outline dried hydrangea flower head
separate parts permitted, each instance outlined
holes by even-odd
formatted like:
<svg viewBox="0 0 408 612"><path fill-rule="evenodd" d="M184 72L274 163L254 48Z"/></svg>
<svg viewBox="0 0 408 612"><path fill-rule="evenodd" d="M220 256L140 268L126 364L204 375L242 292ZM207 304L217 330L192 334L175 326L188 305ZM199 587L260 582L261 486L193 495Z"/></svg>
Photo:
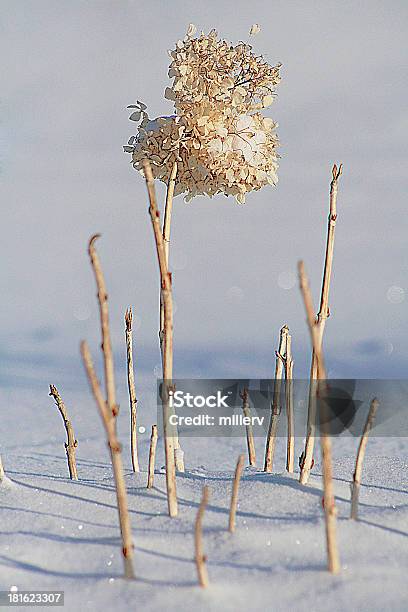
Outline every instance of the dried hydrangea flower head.
<svg viewBox="0 0 408 612"><path fill-rule="evenodd" d="M154 177L167 183L175 160L178 165L175 194L184 193L187 201L198 195L212 196L218 193L235 196L238 202L244 202L246 193L259 189L268 184L276 184L278 160L277 148L279 143L275 130L277 124L259 112L273 102L276 87L280 80L279 71L280 65L271 66L261 57L254 54L250 45L241 42L234 46L218 37L214 30L193 39L194 27L190 25L186 38L182 41L178 41L174 50L170 52L171 62L168 76L173 79L172 86L166 88L165 97L175 102L175 115L150 120L146 112L146 106L139 102L133 106L132 120L140 121L137 135L131 137L125 151L131 153L133 166L142 171L142 161L147 158L151 161Z"/></svg>

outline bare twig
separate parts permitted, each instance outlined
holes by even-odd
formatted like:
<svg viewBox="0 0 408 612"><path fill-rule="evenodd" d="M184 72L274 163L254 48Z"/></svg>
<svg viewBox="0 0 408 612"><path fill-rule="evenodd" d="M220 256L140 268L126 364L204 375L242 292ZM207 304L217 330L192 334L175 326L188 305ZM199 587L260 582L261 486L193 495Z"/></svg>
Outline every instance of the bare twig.
<svg viewBox="0 0 408 612"><path fill-rule="evenodd" d="M118 408L116 401L113 358L109 325L108 299L105 282L99 258L95 248L94 243L98 235L92 237L89 243L89 253L94 273L98 291L98 297L100 312L106 395L106 402L96 376L88 345L84 340L81 344L81 352L84 364L93 393L106 431L114 475L120 527L122 539L122 551L124 562L125 578L134 578L133 561L133 544L130 518L128 510L127 494L123 470L123 466L121 453L122 449L117 437L116 426L116 418L118 414Z"/></svg>
<svg viewBox="0 0 408 612"><path fill-rule="evenodd" d="M351 486L352 493L351 500L351 511L350 518L356 520L358 517L358 508L359 494L364 457L370 431L371 431L379 404L378 400L374 398L371 403L369 411L361 439L359 445L353 478L353 482Z"/></svg>
<svg viewBox="0 0 408 612"><path fill-rule="evenodd" d="M335 231L337 216L337 202L338 180L342 172L342 163L338 168L335 163L332 169L332 178L330 192L330 208L328 222L326 250L319 311L316 324L317 346L322 346L323 336L326 321L330 314L329 307L329 293L333 260ZM310 381L307 431L303 462L301 468L300 481L303 485L307 483L312 465L315 434L316 408L314 401L313 382L317 377L317 364L314 352L312 358Z"/></svg>
<svg viewBox="0 0 408 612"><path fill-rule="evenodd" d="M265 453L264 470L266 472L271 473L273 468L273 463L276 441L276 437L278 426L279 415L281 411L280 401L281 399L281 389L283 374L283 362L286 352L286 339L288 332L288 328L285 324L280 331L280 338L278 351L276 352L275 375L273 398L271 406L271 415L268 433L267 437Z"/></svg>
<svg viewBox="0 0 408 612"><path fill-rule="evenodd" d="M76 461L76 449L78 445L70 419L69 419L65 405L57 389L54 385L50 385L50 393L49 395L53 397L63 420L67 436L67 443L64 444L66 452L70 477L73 480L78 480Z"/></svg>
<svg viewBox="0 0 408 612"><path fill-rule="evenodd" d="M335 502L332 471L331 440L328 428L329 419L326 413L326 403L324 400L320 402L320 434L323 471L324 510L325 514L326 542L328 561L328 568L330 572L335 574L340 571L340 563L337 545L336 526L336 517L337 513ZM305 307L310 334L314 353L316 358L317 372L318 379L322 379L322 384L317 384L318 394L321 390L326 388L325 384L326 374L322 353L322 346L317 331L310 289L303 262L299 262L299 273L300 287ZM312 387L316 390L316 385L313 383Z"/></svg>
<svg viewBox="0 0 408 612"><path fill-rule="evenodd" d="M239 486L244 466L245 455L241 454L238 459L236 466L233 484L232 491L230 508L229 519L229 532L233 533L235 530L235 522L237 506Z"/></svg>
<svg viewBox="0 0 408 612"><path fill-rule="evenodd" d="M104 399L100 385L97 379L90 351L86 341L81 341L81 354L91 388L99 410L106 433L111 457L116 490L119 519L122 541L122 551L124 562L125 578L134 578L133 561L133 542L131 530L130 516L128 511L127 492L124 477L121 453L122 448L116 433L116 418L112 413Z"/></svg>
<svg viewBox="0 0 408 612"><path fill-rule="evenodd" d="M4 468L1 455L0 456L0 483L4 480L5 472L4 473Z"/></svg>
<svg viewBox="0 0 408 612"><path fill-rule="evenodd" d="M294 445L295 441L294 432L293 392L293 361L291 347L291 336L288 332L286 339L285 373L285 391L287 420L287 453L286 468L289 473L293 473L294 469Z"/></svg>
<svg viewBox="0 0 408 612"><path fill-rule="evenodd" d="M135 386L133 359L133 338L132 323L133 317L131 307L125 311L125 331L127 355L127 375L130 409L130 427L131 449L131 453L132 467L134 472L139 472L140 470L139 466L137 440L137 400Z"/></svg>
<svg viewBox="0 0 408 612"><path fill-rule="evenodd" d="M172 386L173 368L173 308L171 278L167 265L163 238L160 225L160 217L157 205L154 181L150 163L145 159L143 166L149 198L149 212L153 228L160 274L161 286L161 292L164 308L164 325L163 330L164 336L163 367L163 387L162 396L166 473L166 484L169 515L173 517L177 516L178 510L177 504L176 481L175 450L175 437L174 428L170 425L169 418L171 414L169 403L169 391Z"/></svg>
<svg viewBox="0 0 408 612"><path fill-rule="evenodd" d="M202 518L209 499L209 489L207 485L204 485L202 492L202 497L195 523L195 559L199 583L201 587L207 587L209 582L206 564L207 558L203 553L202 532Z"/></svg>
<svg viewBox="0 0 408 612"><path fill-rule="evenodd" d="M149 455L148 474L147 488L152 488L154 483L155 456L156 452L157 442L158 436L157 429L157 425L152 425L152 429L151 434Z"/></svg>
<svg viewBox="0 0 408 612"><path fill-rule="evenodd" d="M104 366L105 384L108 407L112 410L115 417L118 409L116 402L116 398L114 378L113 358L109 324L108 297L106 286L98 254L94 246L95 242L101 235L96 233L89 241L88 251L93 269L98 291L97 295L100 313L100 318L102 341L102 348L104 359Z"/></svg>
<svg viewBox="0 0 408 612"><path fill-rule="evenodd" d="M248 452L249 466L256 466L256 458L254 438L253 432L253 428L251 422L249 422L245 425L246 429L246 435ZM250 409L249 400L248 389L245 388L240 394L242 401L242 407L245 418L251 420L251 413Z"/></svg>

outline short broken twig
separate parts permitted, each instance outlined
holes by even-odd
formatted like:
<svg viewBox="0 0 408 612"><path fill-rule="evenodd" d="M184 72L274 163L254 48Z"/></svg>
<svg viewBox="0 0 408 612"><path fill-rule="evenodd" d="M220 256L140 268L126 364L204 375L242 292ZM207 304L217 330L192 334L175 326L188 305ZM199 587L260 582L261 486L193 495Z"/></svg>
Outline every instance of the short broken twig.
<svg viewBox="0 0 408 612"><path fill-rule="evenodd" d="M240 454L236 466L232 489L230 509L229 518L229 532L233 533L235 530L235 523L237 506L238 496L239 487L242 474L244 468L244 464L245 454Z"/></svg>
<svg viewBox="0 0 408 612"><path fill-rule="evenodd" d="M248 389L245 388L240 394L242 401L242 407L244 416L249 422L245 424L246 430L246 435L248 452L249 466L256 466L256 456L254 439L253 428L251 422L251 414L249 402L249 398Z"/></svg>
<svg viewBox="0 0 408 612"><path fill-rule="evenodd" d="M149 457L148 470L148 475L147 488L152 488L154 483L155 458L156 452L157 442L158 436L157 429L157 425L153 424L152 427L150 443Z"/></svg>
<svg viewBox="0 0 408 612"><path fill-rule="evenodd" d="M195 559L199 583L201 587L207 587L209 582L206 564L207 558L203 553L202 530L202 521L205 509L209 500L209 489L207 485L204 485L202 492L202 498L197 514L195 524Z"/></svg>
<svg viewBox="0 0 408 612"><path fill-rule="evenodd" d="M265 452L264 472L272 473L279 417L281 410L280 401L281 403L281 390L284 366L283 368L284 359L286 352L286 339L288 332L288 326L284 325L280 331L280 338L278 351L276 352L275 371L275 377L273 395L273 399L271 405L271 414L268 432L267 436Z"/></svg>
<svg viewBox="0 0 408 612"><path fill-rule="evenodd" d="M54 385L50 385L50 391L49 395L53 397L63 420L67 436L67 442L64 443L68 464L69 472L71 480L78 480L76 460L76 449L78 445L70 419L69 419L65 405L57 389Z"/></svg>
<svg viewBox="0 0 408 612"><path fill-rule="evenodd" d="M379 404L378 400L374 398L371 403L364 429L360 441L358 450L353 478L353 482L351 486L351 511L350 518L356 520L358 517L358 509L359 493L360 489L363 463L369 434L373 426L376 414Z"/></svg>

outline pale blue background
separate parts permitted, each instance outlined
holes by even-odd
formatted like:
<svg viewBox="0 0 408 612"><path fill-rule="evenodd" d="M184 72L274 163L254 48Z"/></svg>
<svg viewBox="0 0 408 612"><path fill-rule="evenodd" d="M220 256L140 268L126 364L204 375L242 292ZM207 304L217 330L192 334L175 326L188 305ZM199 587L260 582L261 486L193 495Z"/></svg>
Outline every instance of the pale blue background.
<svg viewBox="0 0 408 612"><path fill-rule="evenodd" d="M134 128L125 106L139 98L147 104L150 115L169 114L173 107L164 98L169 60L167 53L191 21L207 32L214 27L229 40L247 40L251 23L260 23L262 30L252 44L272 62L282 61L282 82L269 115L279 122L281 145L280 185L249 196L245 207L221 196L213 200L198 198L187 206L179 197L175 202L172 249L175 295L175 367L177 376L267 376L273 372L273 355L280 326L288 322L293 334L295 375L305 376L308 368L309 340L297 283L289 290L299 257L305 259L317 303L323 261L331 163L343 161L331 302L332 315L326 327L326 355L330 376L405 377L408 363L407 299L396 305L386 298L391 285L408 291L407 222L405 185L408 117L406 107L406 2L182 1L167 2L2 0L1 58L7 62L2 85L2 158L0 375L4 408L15 391L47 400L47 384L52 381L67 393L86 388L78 351L80 338L88 338L96 355L99 330L94 283L86 252L87 238L97 230L103 234L99 247L109 289L113 338L118 367L123 365L123 312L132 303L137 320L135 359L138 378L152 388L160 359L157 344L158 277L144 184L121 150ZM125 387L121 368L120 393L125 398Z"/></svg>

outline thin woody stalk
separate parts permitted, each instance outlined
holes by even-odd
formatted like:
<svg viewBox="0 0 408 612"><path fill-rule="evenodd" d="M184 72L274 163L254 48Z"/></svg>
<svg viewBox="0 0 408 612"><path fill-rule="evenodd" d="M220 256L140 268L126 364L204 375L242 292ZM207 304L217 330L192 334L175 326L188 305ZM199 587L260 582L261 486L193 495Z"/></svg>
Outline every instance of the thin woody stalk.
<svg viewBox="0 0 408 612"><path fill-rule="evenodd" d="M135 386L133 359L133 336L132 323L133 317L131 307L125 312L125 331L127 355L127 376L129 397L130 409L130 424L131 458L133 472L139 472L140 470L138 457L137 436L137 400Z"/></svg>
<svg viewBox="0 0 408 612"><path fill-rule="evenodd" d="M177 162L174 162L167 186L165 207L163 227L162 233L164 245L164 249L167 268L169 268L169 257L170 239L171 223L173 199L177 172ZM162 354L162 361L163 359L164 322L164 303L161 294L160 296L160 328L159 332L160 346Z"/></svg>
<svg viewBox="0 0 408 612"><path fill-rule="evenodd" d="M372 428L379 404L378 400L374 398L371 403L364 429L360 441L356 460L355 469L353 477L351 503L351 511L350 518L356 520L358 517L358 509L359 493L360 489L363 463L369 434Z"/></svg>
<svg viewBox="0 0 408 612"><path fill-rule="evenodd" d="M121 452L122 448L117 438L116 427L116 418L118 414L118 407L116 401L113 355L111 341L109 323L108 296L104 277L98 254L95 248L95 242L99 235L95 235L90 239L88 250L96 282L101 324L102 346L104 365L106 396L106 402L103 398L103 395L96 377L89 349L84 341L81 345L81 350L85 367L106 431L110 450L116 490L119 519L123 545L122 550L124 560L125 578L134 578L133 563L133 544L130 519L128 509L127 494L123 471Z"/></svg>
<svg viewBox="0 0 408 612"><path fill-rule="evenodd" d="M207 559L203 552L202 533L202 521L205 509L208 503L209 497L209 490L207 485L204 485L202 492L202 497L195 523L195 559L197 570L198 578L200 586L204 588L207 587L209 582L206 564Z"/></svg>
<svg viewBox="0 0 408 612"><path fill-rule="evenodd" d="M246 426L246 435L248 452L249 466L256 466L256 456L254 438L252 425L249 422ZM249 403L248 389L245 388L241 394L240 392L240 396L242 400L242 406L244 417L250 419L251 415Z"/></svg>
<svg viewBox="0 0 408 612"><path fill-rule="evenodd" d="M69 419L65 405L57 389L54 385L50 385L50 391L49 395L53 397L63 420L67 436L67 443L64 443L70 476L71 480L78 480L76 460L76 449L78 445L70 419Z"/></svg>
<svg viewBox="0 0 408 612"><path fill-rule="evenodd" d="M294 444L295 440L294 435L294 423L293 400L293 363L291 347L291 336L288 332L286 339L285 373L285 394L287 418L287 453L286 468L289 473L293 473L294 469Z"/></svg>
<svg viewBox="0 0 408 612"><path fill-rule="evenodd" d="M102 343L101 347L103 352L104 362L104 367L105 385L108 407L112 412L113 416L117 416L118 411L118 407L116 403L116 397L114 375L113 357L109 324L108 296L104 277L98 255L95 248L94 244L101 234L95 234L89 241L88 251L93 269L98 292L97 293L100 315Z"/></svg>
<svg viewBox="0 0 408 612"><path fill-rule="evenodd" d="M0 484L4 479L5 475L4 468L1 455L0 456Z"/></svg>
<svg viewBox="0 0 408 612"><path fill-rule="evenodd" d="M111 459L115 483L120 528L122 540L122 550L124 565L125 578L134 578L133 561L133 543L130 518L128 508L126 485L124 478L123 466L121 454L121 445L117 437L116 428L116 417L105 400L99 383L97 379L90 351L86 341L81 341L81 353L88 380L99 410L106 433Z"/></svg>
<svg viewBox="0 0 408 612"><path fill-rule="evenodd" d="M238 459L236 466L232 490L231 499L229 518L229 532L233 533L235 530L235 523L237 506L239 487L240 482L242 474L244 467L244 463L245 455L241 454Z"/></svg>
<svg viewBox="0 0 408 612"><path fill-rule="evenodd" d="M337 544L336 527L336 517L337 513L335 502L332 469L331 442L330 434L328 430L329 417L326 413L326 401L320 401L320 435L323 470L324 509L325 515L326 543L328 562L328 569L331 573L336 574L340 571L340 564ZM319 394L326 389L325 381L326 379L326 372L322 352L322 347L318 334L316 321L310 289L303 262L298 263L300 287L306 312L309 329L317 366L317 391ZM316 384L312 386L316 389Z"/></svg>
<svg viewBox="0 0 408 612"><path fill-rule="evenodd" d="M171 224L173 201L178 166L177 165L177 161L174 161L171 173L168 182L166 194L163 227L162 232L167 269L169 270L169 256L170 242ZM185 472L184 459L184 453L181 449L179 441L177 426L174 426L174 446L176 470L180 472ZM162 350L164 335L164 303L162 295L160 295L160 330L159 334L161 349ZM162 364L163 362L163 351L162 353Z"/></svg>
<svg viewBox="0 0 408 612"><path fill-rule="evenodd" d="M332 178L330 192L330 208L329 212L324 270L323 276L319 312L317 316L316 329L316 342L318 346L322 346L324 332L326 321L330 313L329 308L329 294L333 261L335 230L337 217L337 204L338 180L342 172L342 164L337 167L335 163L332 169ZM301 468L300 481L301 484L307 484L312 466L315 434L316 410L314 399L315 395L313 391L314 386L313 382L317 377L317 364L315 352L313 350L310 378L309 401L307 431L305 447Z"/></svg>
<svg viewBox="0 0 408 612"><path fill-rule="evenodd" d="M283 367L284 357L286 353L286 339L288 331L288 328L285 324L280 331L280 338L278 351L276 352L275 373L275 378L272 405L271 406L271 415L265 450L264 472L271 473L273 468L273 462L276 443L276 438L280 409L280 399L283 374Z"/></svg>
<svg viewBox="0 0 408 612"><path fill-rule="evenodd" d="M149 458L148 469L148 475L147 488L153 488L154 480L155 458L157 443L158 436L157 429L157 425L152 425L151 437L150 442Z"/></svg>
<svg viewBox="0 0 408 612"><path fill-rule="evenodd" d="M171 517L177 516L178 511L176 485L176 478L174 430L171 426L169 420L171 413L169 403L169 391L172 386L173 368L173 308L171 278L167 265L164 247L164 243L160 223L160 215L158 210L153 176L150 163L145 159L143 165L150 205L149 212L153 229L159 267L164 314L163 340L164 344L163 359L163 383L162 396L166 473L166 479L168 510Z"/></svg>
<svg viewBox="0 0 408 612"><path fill-rule="evenodd" d="M166 260L168 266L169 260L170 234L171 228L171 223L172 209L174 193L177 171L177 162L175 161L173 165L168 184L166 196L165 210L163 228L163 236Z"/></svg>

